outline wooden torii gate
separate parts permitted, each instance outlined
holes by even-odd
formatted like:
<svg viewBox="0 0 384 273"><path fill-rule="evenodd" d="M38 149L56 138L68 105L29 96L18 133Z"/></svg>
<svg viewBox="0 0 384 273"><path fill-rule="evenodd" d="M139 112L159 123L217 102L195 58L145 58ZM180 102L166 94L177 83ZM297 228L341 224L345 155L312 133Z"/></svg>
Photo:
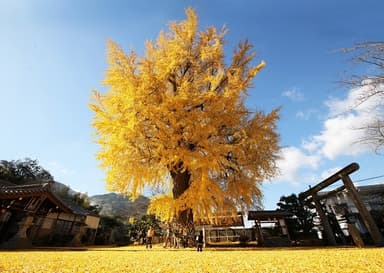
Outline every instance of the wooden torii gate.
<svg viewBox="0 0 384 273"><path fill-rule="evenodd" d="M357 190L349 176L350 174L359 169L359 165L356 163L351 163L351 164L324 180L320 183L306 191L298 195L300 199L312 198L321 221L327 238L330 245L336 245L336 240L330 224L325 213L322 208L320 201L328 196L346 189L350 197L358 211L376 246L384 246L384 239L372 217L362 200ZM330 192L325 196L319 196L318 192L323 189L340 180L341 179L344 185Z"/></svg>

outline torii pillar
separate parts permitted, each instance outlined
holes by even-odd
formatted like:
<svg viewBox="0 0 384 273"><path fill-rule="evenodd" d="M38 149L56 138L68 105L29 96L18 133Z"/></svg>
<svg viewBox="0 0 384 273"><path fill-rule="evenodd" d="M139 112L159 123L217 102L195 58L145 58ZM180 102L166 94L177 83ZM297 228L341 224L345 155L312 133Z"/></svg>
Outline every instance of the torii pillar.
<svg viewBox="0 0 384 273"><path fill-rule="evenodd" d="M345 186L348 191L349 197L351 198L359 212L363 221L371 236L376 246L384 246L384 239L371 215L367 209L353 183L348 175L341 178Z"/></svg>
<svg viewBox="0 0 384 273"><path fill-rule="evenodd" d="M307 191L299 194L300 199L304 199L308 197L312 197L324 228L325 233L328 240L329 244L336 245L336 241L332 230L328 220L321 206L320 201L322 198L318 196L318 192L341 179L344 185L335 190L331 192L336 193L344 189L347 189L348 194L351 199L356 207L362 219L376 246L384 246L384 239L379 230L371 215L367 209L354 185L349 176L350 174L359 169L359 165L356 163L352 163Z"/></svg>
<svg viewBox="0 0 384 273"><path fill-rule="evenodd" d="M317 211L319 216L321 220L322 225L324 229L325 234L328 241L328 244L333 245L337 245L336 239L335 238L334 233L326 215L322 208L320 201L321 199L317 194L316 192L312 197L313 200Z"/></svg>

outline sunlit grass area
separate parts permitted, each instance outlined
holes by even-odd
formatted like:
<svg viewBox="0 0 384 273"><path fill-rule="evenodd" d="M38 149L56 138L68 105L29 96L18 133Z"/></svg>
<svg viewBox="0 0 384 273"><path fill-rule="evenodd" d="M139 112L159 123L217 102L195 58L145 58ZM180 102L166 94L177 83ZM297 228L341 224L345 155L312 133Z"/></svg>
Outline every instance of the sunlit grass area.
<svg viewBox="0 0 384 273"><path fill-rule="evenodd" d="M106 272L230 272L274 272L278 273L291 272L377 272L384 272L384 248L322 248L318 249L308 248L284 248L278 249L274 248L258 249L205 249L200 253L191 248L183 249L165 249L160 246L147 250L142 245L133 247L99 248L91 248L81 251L68 249L64 250L5 251L0 251L0 272L4 273L39 272L93 272L97 273Z"/></svg>

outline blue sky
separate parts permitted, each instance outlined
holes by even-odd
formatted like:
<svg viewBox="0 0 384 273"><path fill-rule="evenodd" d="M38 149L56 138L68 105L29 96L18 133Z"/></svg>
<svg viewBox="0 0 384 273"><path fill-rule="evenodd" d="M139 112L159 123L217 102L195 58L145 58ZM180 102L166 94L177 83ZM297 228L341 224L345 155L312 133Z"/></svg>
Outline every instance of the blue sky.
<svg viewBox="0 0 384 273"><path fill-rule="evenodd" d="M283 159L279 161L280 175L272 181L266 181L263 187L265 208L273 210L281 195L300 192L317 183L335 171L353 162L360 163L360 169L350 177L355 181L384 174L382 167L383 157L370 151L369 147L355 143L359 134L353 127L374 117L375 113L368 113L364 107L347 112L358 90L348 90L337 83L352 66L345 55L335 52L340 48L349 47L358 42L383 40L384 34L384 2L380 0L356 1L352 0L292 1L281 0L183 1L178 0L158 1L108 1L86 0L48 1L0 0L0 113L2 128L0 135L0 159L11 160L28 157L38 160L43 167L50 171L56 180L91 195L105 193L104 174L94 156L98 148L93 142L91 123L92 114L87 106L92 89L106 90L101 84L106 68L105 53L107 40L112 39L127 50L133 49L142 55L144 41L156 38L160 30L167 30L167 22L185 19L185 7L193 7L197 11L201 28L213 25L220 28L224 25L229 29L226 38L226 53L229 57L238 42L247 38L254 46L258 61L265 60L268 66L255 78L255 88L249 91L248 108L268 111L281 106L281 118L278 124L281 141ZM378 183L383 181L370 180L363 183Z"/></svg>

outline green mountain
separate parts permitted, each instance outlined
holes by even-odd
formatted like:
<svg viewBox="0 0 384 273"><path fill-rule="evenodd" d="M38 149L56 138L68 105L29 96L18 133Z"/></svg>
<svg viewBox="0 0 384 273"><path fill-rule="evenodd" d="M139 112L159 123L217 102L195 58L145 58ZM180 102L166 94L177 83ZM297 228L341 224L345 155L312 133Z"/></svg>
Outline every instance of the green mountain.
<svg viewBox="0 0 384 273"><path fill-rule="evenodd" d="M114 193L109 193L107 194L91 196L90 201L91 205L98 205L102 207L102 210L100 211L100 215L109 216L115 216L117 215L123 218L128 218L131 216L146 214L149 202L149 198L143 196L139 196L136 200L132 202L128 197Z"/></svg>

